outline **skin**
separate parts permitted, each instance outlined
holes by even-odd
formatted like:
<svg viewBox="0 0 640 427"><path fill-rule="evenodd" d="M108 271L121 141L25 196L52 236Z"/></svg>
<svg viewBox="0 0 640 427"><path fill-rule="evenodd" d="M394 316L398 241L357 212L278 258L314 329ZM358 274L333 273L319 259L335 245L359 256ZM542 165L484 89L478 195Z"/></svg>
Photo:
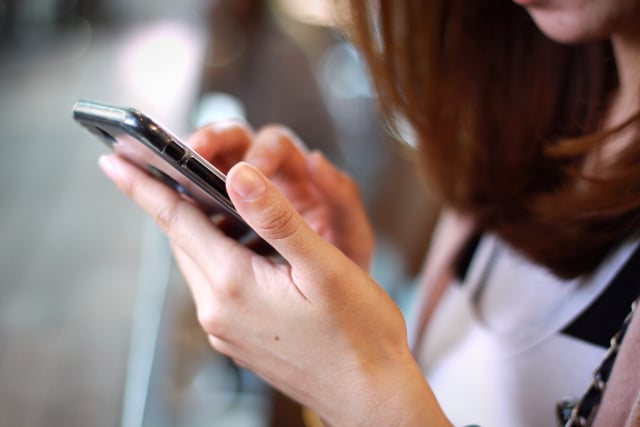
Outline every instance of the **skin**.
<svg viewBox="0 0 640 427"><path fill-rule="evenodd" d="M618 71L619 88L611 97L611 102L603 124L604 128L612 128L624 122L640 108L640 28L640 1L636 0L514 0L526 9L536 24L548 37L561 43L577 43L606 38L611 39ZM602 150L591 153L586 162L585 171L595 175L605 173L612 161L628 144L632 143L637 128L630 127L610 140Z"/></svg>
<svg viewBox="0 0 640 427"><path fill-rule="evenodd" d="M107 176L153 218L169 237L177 260L193 294L201 324L213 347L320 414L331 425L450 426L409 350L403 316L392 300L367 273L373 251L373 236L354 181L331 165L320 153L308 151L286 127L268 127L255 134L246 125L236 122L212 124L196 132L188 142L203 156L228 172L227 190L240 215L283 256L285 262L259 256L228 238L195 206L117 156L102 156L99 164ZM519 0L543 31L560 42L574 43L599 37L612 37L620 72L621 90L614 98L609 116L614 122L637 107L639 57L638 34L629 16L638 16L638 0Z"/></svg>
<svg viewBox="0 0 640 427"><path fill-rule="evenodd" d="M550 38L561 43L579 43L593 40L609 38L612 42L619 74L620 87L613 97L612 104L606 124L611 125L618 124L638 109L640 89L640 80L637 75L640 71L640 0L513 0L525 8L541 31Z"/></svg>
<svg viewBox="0 0 640 427"><path fill-rule="evenodd" d="M333 167L318 153L310 153L284 128L268 128L254 135L243 125L236 123L222 123L209 126L195 133L189 143L203 156L225 167L244 159L228 170L227 188L234 205L249 224L285 258L286 263L257 255L225 236L192 204L117 156L101 157L100 164L105 173L161 226L171 241L177 261L190 287L196 303L199 320L213 347L317 412L331 425L424 425L423 420L432 418L434 427L450 425L440 410L409 349L403 315L387 294L367 273L373 248L373 238L355 185L351 179Z"/></svg>
<svg viewBox="0 0 640 427"><path fill-rule="evenodd" d="M591 40L609 37L613 34L638 32L640 25L637 18L640 11L640 3L636 0L513 0L526 9L536 24L548 37L562 43L578 43Z"/></svg>

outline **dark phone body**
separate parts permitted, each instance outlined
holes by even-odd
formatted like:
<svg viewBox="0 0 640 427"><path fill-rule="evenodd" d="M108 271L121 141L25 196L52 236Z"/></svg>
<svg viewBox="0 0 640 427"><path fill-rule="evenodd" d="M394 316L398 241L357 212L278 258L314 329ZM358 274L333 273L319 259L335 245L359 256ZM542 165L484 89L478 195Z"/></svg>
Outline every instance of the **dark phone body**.
<svg viewBox="0 0 640 427"><path fill-rule="evenodd" d="M271 253L269 245L260 239L239 215L230 200L225 186L226 176L208 161L192 150L178 138L146 115L136 109L114 106L81 100L73 106L73 116L75 120L108 145L113 151L183 195L193 200L208 215L224 226L225 232L240 242L255 249L261 253Z"/></svg>

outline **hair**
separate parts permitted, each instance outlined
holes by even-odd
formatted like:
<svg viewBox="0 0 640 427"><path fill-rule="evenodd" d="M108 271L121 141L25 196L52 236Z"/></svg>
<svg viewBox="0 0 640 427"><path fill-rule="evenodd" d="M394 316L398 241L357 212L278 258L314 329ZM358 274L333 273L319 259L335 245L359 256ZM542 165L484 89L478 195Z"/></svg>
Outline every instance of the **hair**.
<svg viewBox="0 0 640 427"><path fill-rule="evenodd" d="M636 114L614 129L603 130L603 122L611 96L618 86L616 65L611 44L608 40L570 46L553 42L541 33L523 8L505 0L395 0L391 1L349 0L347 31L367 63L383 115L389 122L400 116L411 125L418 139L418 156L426 176L445 204L473 216L481 230L494 232L533 261L545 266L561 278L572 278L593 271L613 247L636 232L640 221L640 146L636 129L635 139L605 169L589 175L584 166L587 155L601 149L610 137L638 124L640 115Z"/></svg>

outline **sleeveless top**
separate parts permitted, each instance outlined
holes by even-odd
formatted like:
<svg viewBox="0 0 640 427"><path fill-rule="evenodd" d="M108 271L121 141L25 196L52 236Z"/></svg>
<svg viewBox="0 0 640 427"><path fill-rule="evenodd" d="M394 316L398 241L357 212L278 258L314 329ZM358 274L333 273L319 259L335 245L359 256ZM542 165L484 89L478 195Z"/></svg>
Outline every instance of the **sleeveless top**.
<svg viewBox="0 0 640 427"><path fill-rule="evenodd" d="M488 426L556 426L555 403L568 396L580 397L590 383L592 372L600 363L612 337L629 311L629 305L640 292L640 253L636 240L623 243L590 275L569 281L561 281L539 266L532 263L493 235L484 235L478 242L467 268L463 268L457 281L445 291L416 350L416 356L441 406L454 425L477 424Z"/></svg>

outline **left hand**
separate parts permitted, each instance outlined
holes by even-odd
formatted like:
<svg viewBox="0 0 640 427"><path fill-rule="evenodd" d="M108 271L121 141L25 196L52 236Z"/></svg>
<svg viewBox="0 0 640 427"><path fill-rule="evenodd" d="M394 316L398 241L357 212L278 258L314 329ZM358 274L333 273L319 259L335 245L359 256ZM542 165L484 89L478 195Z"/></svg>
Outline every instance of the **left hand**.
<svg viewBox="0 0 640 427"><path fill-rule="evenodd" d="M188 145L226 174L237 162L244 161L256 167L276 186L315 232L339 249L364 269L369 270L374 248L374 236L359 194L357 186L353 179L333 166L321 153L308 150L292 131L282 126L273 125L260 129L256 134L244 123L234 119L211 124L196 131L189 139Z"/></svg>

